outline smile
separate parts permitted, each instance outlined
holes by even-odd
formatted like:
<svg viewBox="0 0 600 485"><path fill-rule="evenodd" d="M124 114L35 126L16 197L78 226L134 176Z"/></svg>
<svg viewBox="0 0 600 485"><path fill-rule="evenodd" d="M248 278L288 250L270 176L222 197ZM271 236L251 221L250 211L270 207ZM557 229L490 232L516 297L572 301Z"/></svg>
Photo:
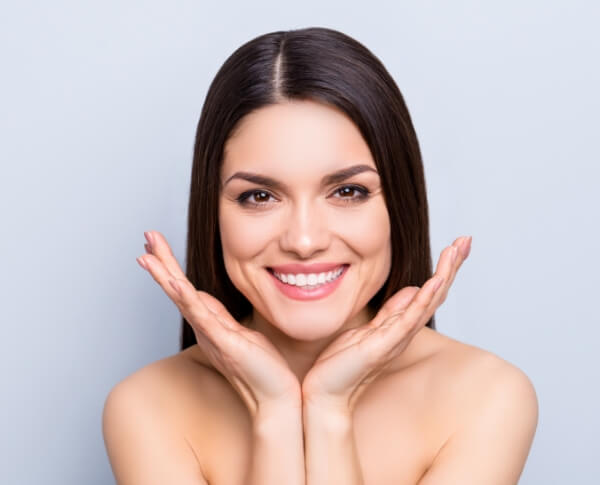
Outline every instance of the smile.
<svg viewBox="0 0 600 485"><path fill-rule="evenodd" d="M339 285L349 265L342 265L328 272L312 273L278 273L271 269L267 270L272 277L276 287L286 296L298 300L311 300L323 298L332 293Z"/></svg>

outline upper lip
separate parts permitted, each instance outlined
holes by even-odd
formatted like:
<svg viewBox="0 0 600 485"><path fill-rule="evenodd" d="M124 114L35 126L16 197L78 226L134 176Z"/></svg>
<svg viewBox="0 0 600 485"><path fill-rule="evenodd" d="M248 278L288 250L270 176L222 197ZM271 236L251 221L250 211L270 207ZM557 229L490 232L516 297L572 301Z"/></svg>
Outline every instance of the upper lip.
<svg viewBox="0 0 600 485"><path fill-rule="evenodd" d="M320 263L306 264L293 263L269 267L269 269L281 274L295 274L302 273L306 274L326 272L337 268L346 264L347 263L333 263L324 262Z"/></svg>

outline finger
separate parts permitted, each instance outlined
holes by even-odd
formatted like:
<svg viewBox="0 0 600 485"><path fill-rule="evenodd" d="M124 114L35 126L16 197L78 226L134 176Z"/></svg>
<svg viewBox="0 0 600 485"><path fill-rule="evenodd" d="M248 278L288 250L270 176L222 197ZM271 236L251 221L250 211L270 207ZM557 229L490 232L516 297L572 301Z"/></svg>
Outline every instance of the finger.
<svg viewBox="0 0 600 485"><path fill-rule="evenodd" d="M404 310L419 290L419 287L411 286L403 288L390 297L381 308L373 320L368 325L373 327L377 327L380 325L391 316Z"/></svg>
<svg viewBox="0 0 600 485"><path fill-rule="evenodd" d="M208 293L203 291L198 291L198 296L208 308L212 312L216 315L222 320L226 322L229 326L234 327L242 327L233 317L221 301L214 297Z"/></svg>
<svg viewBox="0 0 600 485"><path fill-rule="evenodd" d="M175 278L168 270L161 260L153 254L145 254L137 258L137 260L142 267L148 271L154 280L158 283L171 299L175 299L177 295L175 289L167 282L170 280Z"/></svg>
<svg viewBox="0 0 600 485"><path fill-rule="evenodd" d="M453 263L450 274L447 278L445 284L447 288L451 286L458 271L462 264L468 256L470 251L471 237L463 236L455 240L452 245L457 248L457 252L456 257Z"/></svg>
<svg viewBox="0 0 600 485"><path fill-rule="evenodd" d="M184 284L194 293L196 298L203 303L206 308L211 312L217 321L230 330L234 330L239 332L248 329L239 323L230 313L222 302L207 292L196 289L188 279L184 277L183 280L177 279L175 281L175 285Z"/></svg>
<svg viewBox="0 0 600 485"><path fill-rule="evenodd" d="M435 274L441 275L444 279L444 283L432 301L432 307L434 310L438 307L445 301L446 297L459 269L468 255L470 250L471 237L460 237L455 240L451 246L445 249L446 252L450 252L450 256L442 254L438 263Z"/></svg>
<svg viewBox="0 0 600 485"><path fill-rule="evenodd" d="M197 292L193 286L185 276L181 278L174 278L162 262L153 254L146 254L139 257L140 264L144 265L155 281L160 285L163 290L176 305L187 320L191 324L195 316L201 325L208 317L209 313L215 323L222 324L209 309L199 297Z"/></svg>
<svg viewBox="0 0 600 485"><path fill-rule="evenodd" d="M163 235L157 231L149 231L144 234L149 241L150 247L152 254L158 258L164 265L174 279L189 281L179 265L169 245ZM199 296L204 304L209 310L218 315L221 323L232 329L236 329L241 326L235 320L220 301L208 293L199 291Z"/></svg>
<svg viewBox="0 0 600 485"><path fill-rule="evenodd" d="M408 334L413 334L420 329L421 324L429 320L431 311L430 306L437 292L439 292L444 282L443 277L439 275L435 275L426 281L416 294L408 306L398 314L394 314L383 322L382 328L388 328L390 343L394 344L399 338L403 338Z"/></svg>
<svg viewBox="0 0 600 485"><path fill-rule="evenodd" d="M207 307L199 296L199 293L187 279L168 279L168 285L175 293L174 301L187 321L198 331L202 332L213 344L217 345L218 341L223 341L227 340L227 325L224 325L218 315L216 315Z"/></svg>
<svg viewBox="0 0 600 485"><path fill-rule="evenodd" d="M158 231L148 231L144 233L148 243L151 253L161 261L173 277L179 279L185 278L185 274L176 259L165 237Z"/></svg>

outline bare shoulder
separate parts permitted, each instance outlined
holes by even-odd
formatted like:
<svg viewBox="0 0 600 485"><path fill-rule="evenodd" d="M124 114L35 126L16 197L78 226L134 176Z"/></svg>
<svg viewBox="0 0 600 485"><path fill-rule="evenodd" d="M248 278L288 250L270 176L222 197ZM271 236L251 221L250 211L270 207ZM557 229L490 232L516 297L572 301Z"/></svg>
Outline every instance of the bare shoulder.
<svg viewBox="0 0 600 485"><path fill-rule="evenodd" d="M433 376L431 390L440 403L437 415L451 425L447 430L447 435L440 446L440 450L450 442L453 437L455 441L470 433L487 431L501 433L508 439L511 439L503 426L518 427L521 436L512 443L520 443L524 450L530 447L538 421L538 400L536 390L529 376L521 369L512 363L493 353L479 347L455 340L439 333L437 337L442 343L431 364Z"/></svg>
<svg viewBox="0 0 600 485"><path fill-rule="evenodd" d="M441 370L439 375L443 378L453 377L451 384L455 393L459 390L464 398L470 397L477 401L477 396L483 396L489 393L507 386L513 387L517 390L535 396L535 390L532 382L525 372L515 365L494 353L476 346L455 340L444 335L438 334L446 343L436 357L436 370Z"/></svg>
<svg viewBox="0 0 600 485"><path fill-rule="evenodd" d="M490 351L439 334L436 338L440 343L439 350L431 359L429 367L430 383L428 397L432 403L429 415L431 426L443 431L438 438L427 472L418 483L424 485L443 483L517 483L532 444L538 421L538 399L533 383L523 370Z"/></svg>
<svg viewBox="0 0 600 485"><path fill-rule="evenodd" d="M230 419L229 412L239 412L239 405L244 405L227 380L211 366L201 353L198 347L195 345L178 353L148 364L125 378L112 389L110 394L125 394L138 396L148 407L152 407L171 428L197 443L195 431L199 428L204 429L209 425L201 421L214 421L216 415L223 415Z"/></svg>
<svg viewBox="0 0 600 485"><path fill-rule="evenodd" d="M212 427L219 426L214 417L231 415L231 410L235 405L230 386L213 370L189 358L189 352L182 352L148 364L123 379L113 387L105 400L102 419L103 436L111 465L118 483L205 483L203 477L208 477L205 449L210 446L206 441ZM153 466L142 465L150 462ZM152 477L144 475L152 472Z"/></svg>

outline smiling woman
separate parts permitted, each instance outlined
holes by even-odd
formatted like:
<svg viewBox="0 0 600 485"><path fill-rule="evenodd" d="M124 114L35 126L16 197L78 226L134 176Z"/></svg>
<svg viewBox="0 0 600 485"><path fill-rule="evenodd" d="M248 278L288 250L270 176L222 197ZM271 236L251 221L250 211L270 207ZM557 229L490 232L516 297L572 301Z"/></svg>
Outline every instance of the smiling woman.
<svg viewBox="0 0 600 485"><path fill-rule="evenodd" d="M433 274L424 172L417 138L401 93L381 62L364 46L341 32L317 27L265 34L245 43L228 58L212 82L198 124L191 179L185 273L159 230L146 232L146 254L137 259L183 313L180 353L146 366L117 384L106 399L103 418L104 438L118 484L265 484L517 484L537 428L537 396L525 373L492 353L457 341L436 331L434 313L446 298L458 270L470 253L471 237L459 237L443 251Z"/></svg>

